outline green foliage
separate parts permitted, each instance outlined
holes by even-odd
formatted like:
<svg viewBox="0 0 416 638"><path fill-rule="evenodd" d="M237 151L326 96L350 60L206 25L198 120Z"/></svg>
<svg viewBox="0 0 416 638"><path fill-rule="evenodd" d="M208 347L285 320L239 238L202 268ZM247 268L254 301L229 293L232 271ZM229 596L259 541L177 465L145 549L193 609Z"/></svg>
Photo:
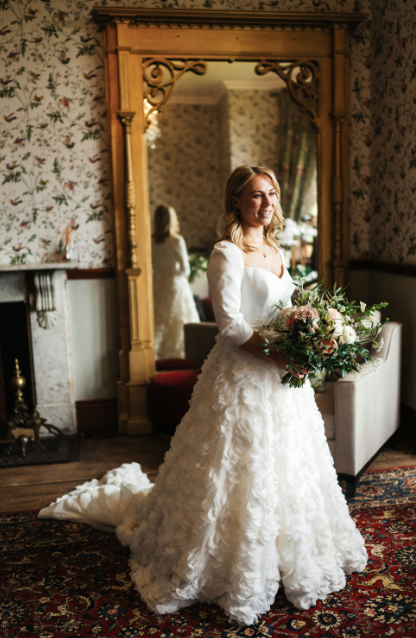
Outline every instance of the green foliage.
<svg viewBox="0 0 416 638"><path fill-rule="evenodd" d="M189 257L190 271L191 269L189 280L191 284L195 280L199 273L206 272L208 267L209 261L207 257L200 253L192 253Z"/></svg>
<svg viewBox="0 0 416 638"><path fill-rule="evenodd" d="M47 113L47 115L54 123L58 122L63 123L62 115L60 111L55 111L51 113Z"/></svg>
<svg viewBox="0 0 416 638"><path fill-rule="evenodd" d="M48 91L49 89L52 93L56 93L57 87L58 89L58 84L55 79L53 73L49 73L47 85Z"/></svg>
<svg viewBox="0 0 416 638"><path fill-rule="evenodd" d="M62 169L59 163L59 161L57 157L55 157L54 160L52 172L53 173L59 178L61 175Z"/></svg>
<svg viewBox="0 0 416 638"><path fill-rule="evenodd" d="M81 142L88 140L94 140L99 139L100 135L100 129L91 129L89 130L84 132L82 137Z"/></svg>
<svg viewBox="0 0 416 638"><path fill-rule="evenodd" d="M17 183L20 181L21 177L21 171L16 171L14 172L10 172L4 175L4 176L2 184L3 185L7 183Z"/></svg>
<svg viewBox="0 0 416 638"><path fill-rule="evenodd" d="M66 204L64 205L68 206L68 203L66 198L64 194L59 194L61 195L53 196L52 199L59 205Z"/></svg>
<svg viewBox="0 0 416 638"><path fill-rule="evenodd" d="M51 23L43 27L41 27L42 30L49 39L53 36L57 38L58 40L59 36L59 32L55 26L55 25L51 24Z"/></svg>
<svg viewBox="0 0 416 638"><path fill-rule="evenodd" d="M95 54L95 44L87 44L83 46L78 48L78 52L77 53L76 58L83 56L91 56Z"/></svg>
<svg viewBox="0 0 416 638"><path fill-rule="evenodd" d="M5 99L10 99L15 97L15 87L4 87L6 88L0 90L0 98Z"/></svg>

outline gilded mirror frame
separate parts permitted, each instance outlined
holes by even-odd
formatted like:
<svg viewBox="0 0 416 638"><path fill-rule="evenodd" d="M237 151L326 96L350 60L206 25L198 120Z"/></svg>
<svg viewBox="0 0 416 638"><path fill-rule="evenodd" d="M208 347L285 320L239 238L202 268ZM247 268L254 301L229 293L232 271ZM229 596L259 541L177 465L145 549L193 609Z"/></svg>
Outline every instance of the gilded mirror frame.
<svg viewBox="0 0 416 638"><path fill-rule="evenodd" d="M259 73L276 73L284 79L292 96L309 115L317 133L318 255L319 278L328 283L346 284L348 276L348 213L349 191L348 167L349 61L349 35L352 28L367 16L357 13L323 13L215 11L94 7L94 18L103 27L106 62L106 85L115 239L120 373L118 384L119 431L131 434L146 434L151 432L146 406L146 386L154 374L151 227L149 206L145 133L148 119L143 110L144 90L150 98L152 87L142 82L144 70L161 63L172 75L165 92L167 101L179 76L202 61L219 60L246 60L258 62ZM302 73L288 76L288 62Z"/></svg>

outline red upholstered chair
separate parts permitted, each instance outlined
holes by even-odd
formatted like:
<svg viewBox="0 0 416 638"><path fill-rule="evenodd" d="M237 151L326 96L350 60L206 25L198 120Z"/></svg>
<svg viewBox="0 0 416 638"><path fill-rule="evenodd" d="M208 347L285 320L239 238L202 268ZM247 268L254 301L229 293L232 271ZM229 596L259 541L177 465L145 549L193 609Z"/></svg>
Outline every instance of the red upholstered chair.
<svg viewBox="0 0 416 638"><path fill-rule="evenodd" d="M182 370L184 371L167 372L156 375L151 381L147 389L147 405L149 417L156 430L161 433L171 436L175 433L175 429L188 410L193 388L197 381L198 377L198 373Z"/></svg>
<svg viewBox="0 0 416 638"><path fill-rule="evenodd" d="M183 370L195 370L197 367L196 363L191 359L179 358L168 358L166 359L160 359L156 361L156 371L161 372Z"/></svg>

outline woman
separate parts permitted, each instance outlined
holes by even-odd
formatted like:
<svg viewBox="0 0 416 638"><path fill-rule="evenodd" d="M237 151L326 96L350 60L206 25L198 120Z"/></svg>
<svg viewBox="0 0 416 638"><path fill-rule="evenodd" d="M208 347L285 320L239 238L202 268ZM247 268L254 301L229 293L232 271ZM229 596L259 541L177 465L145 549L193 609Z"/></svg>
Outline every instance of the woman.
<svg viewBox="0 0 416 638"><path fill-rule="evenodd" d="M188 256L185 241L179 233L179 224L175 210L170 206L161 205L156 208L154 219L154 232L152 238L152 253L153 275L155 336L155 349L156 359L175 358L181 358L185 357L184 344L184 324L199 322L199 317L188 281L190 270Z"/></svg>
<svg viewBox="0 0 416 638"><path fill-rule="evenodd" d="M150 485L137 464L125 465L98 481L89 482L39 515L80 520L105 529L115 528L120 542L131 547L131 575L144 600L156 613L169 613L199 601L218 603L230 619L250 625L271 607L281 581L288 599L298 608L306 609L345 586L345 573L363 570L368 560L363 541L350 516L337 479L324 433L324 426L308 381L302 389L292 389L280 382L287 362L282 354L263 355L261 338L253 328L259 320L268 321L278 300L290 303L293 285L273 236L283 223L279 202L280 194L274 173L266 168L243 166L233 172L226 186L225 211L220 224L222 238L211 255L208 276L220 337L205 363L186 416L179 425L154 486Z"/></svg>

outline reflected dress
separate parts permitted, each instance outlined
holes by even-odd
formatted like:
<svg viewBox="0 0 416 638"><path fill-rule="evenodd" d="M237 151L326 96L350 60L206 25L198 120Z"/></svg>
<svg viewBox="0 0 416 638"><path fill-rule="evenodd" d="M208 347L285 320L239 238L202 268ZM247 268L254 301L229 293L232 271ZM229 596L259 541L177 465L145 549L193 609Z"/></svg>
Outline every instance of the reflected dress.
<svg viewBox="0 0 416 638"><path fill-rule="evenodd" d="M196 307L188 280L190 269L188 255L184 238L178 235L167 237L163 243L152 242L153 289L154 303L155 353L156 359L175 358L181 358L185 357L184 338L184 323L199 323L200 319Z"/></svg>
<svg viewBox="0 0 416 638"><path fill-rule="evenodd" d="M208 274L214 310L221 335L204 364L187 413L178 427L154 485L150 484L137 463L126 464L108 473L100 480L86 483L40 512L40 516L83 521L100 529L115 529L121 543L131 548L131 576L139 592L150 608L159 614L170 613L197 602L214 602L223 608L229 619L250 626L270 607L281 584L286 596L298 609L306 609L345 586L345 574L365 569L367 556L363 540L348 512L325 437L323 420L317 408L309 381L300 390L281 385L282 372L273 364L258 358L240 348L250 337L257 322L269 320L278 301L290 302L294 286L286 269L280 279L269 271L244 266L241 250L229 242L219 242L212 253Z"/></svg>

